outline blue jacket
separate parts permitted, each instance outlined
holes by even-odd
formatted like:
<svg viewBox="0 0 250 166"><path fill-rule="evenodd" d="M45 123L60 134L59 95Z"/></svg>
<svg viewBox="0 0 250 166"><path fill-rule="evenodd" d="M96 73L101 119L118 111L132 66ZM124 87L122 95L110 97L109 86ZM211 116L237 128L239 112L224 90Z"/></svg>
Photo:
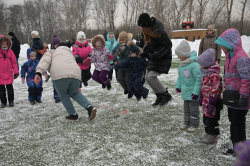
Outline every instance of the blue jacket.
<svg viewBox="0 0 250 166"><path fill-rule="evenodd" d="M35 70L39 62L38 60L33 60L31 59L29 60L22 65L21 70L21 77L25 77L26 72L27 73L26 80L27 84L29 81L33 81L35 77L36 73L36 71Z"/></svg>
<svg viewBox="0 0 250 166"><path fill-rule="evenodd" d="M118 43L115 38L114 36L114 39L110 39L109 36L110 33L108 33L107 36L106 46L109 50L111 53L112 51L116 46ZM109 63L112 64L113 64L113 60ZM110 44L113 42L113 45Z"/></svg>
<svg viewBox="0 0 250 166"><path fill-rule="evenodd" d="M145 58L130 57L130 58L122 63L120 63L116 65L117 67L118 68L131 67L132 71L132 73L137 73L144 72L146 69L146 67L148 63Z"/></svg>
<svg viewBox="0 0 250 166"><path fill-rule="evenodd" d="M189 59L195 60L185 66L183 66L179 65L179 69L178 74L179 75L177 80L176 87L177 88L181 90L181 95L183 100L192 100L191 97L192 94L199 95L200 95L202 78L199 64L197 62L197 52L192 50L191 55Z"/></svg>

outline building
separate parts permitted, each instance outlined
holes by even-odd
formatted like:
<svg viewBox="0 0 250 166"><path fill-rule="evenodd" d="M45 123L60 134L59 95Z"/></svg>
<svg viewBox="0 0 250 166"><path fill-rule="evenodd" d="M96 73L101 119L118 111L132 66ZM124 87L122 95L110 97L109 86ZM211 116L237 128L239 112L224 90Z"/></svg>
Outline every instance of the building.
<svg viewBox="0 0 250 166"><path fill-rule="evenodd" d="M172 39L185 39L189 41L194 41L198 39L202 39L206 34L207 29L187 29L185 30L176 30L172 31ZM215 30L216 36L217 34L217 30Z"/></svg>

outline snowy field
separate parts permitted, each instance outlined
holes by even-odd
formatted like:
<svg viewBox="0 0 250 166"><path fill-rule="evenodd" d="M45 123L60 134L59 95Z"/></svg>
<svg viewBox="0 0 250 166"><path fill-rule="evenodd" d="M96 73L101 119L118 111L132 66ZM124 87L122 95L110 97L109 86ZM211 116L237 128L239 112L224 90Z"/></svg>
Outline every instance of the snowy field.
<svg viewBox="0 0 250 166"><path fill-rule="evenodd" d="M155 96L147 84L144 85L150 89L150 93L147 99L137 102L135 98L129 99L124 95L121 87L114 78L112 82L112 89L108 91L92 80L89 81L89 87L82 87L82 92L98 110L96 119L90 122L88 120L87 111L83 109L75 102L74 103L80 119L76 122L65 121L66 111L61 103L55 104L53 97L53 89L51 80L43 84L43 95L42 99L43 103L34 105L30 105L27 98L28 94L27 85L21 83L21 78L19 77L14 81L15 99L15 107L0 108L0 166L19 165L26 166L30 165L35 166L75 165L80 166L84 165L88 166L101 165L131 165L202 166L231 166L234 162L235 158L228 156L224 156L218 148L223 143L228 141L229 133L229 122L227 116L227 111L225 106L221 113L220 128L221 134L217 145L208 145L201 143L201 136L204 131L204 127L201 114L200 127L198 131L194 133L188 133L179 129L183 121L183 101L180 95L175 92L175 84L177 79L178 63L177 57L173 55L173 64L169 74L160 76L160 79L166 87L168 87L173 99L169 104L163 107L154 108L150 105L155 101ZM21 65L26 61L26 50L29 45L22 45L21 56L18 63ZM250 49L250 37L242 36L243 43L243 47L247 53ZM199 40L190 43L192 50L198 50ZM250 117L248 113L247 118L247 138L250 139L250 129L249 127ZM173 44L173 53L175 49L181 40L172 40ZM223 59L220 66L225 64ZM126 114L121 114L126 110ZM91 67L93 72L94 66Z"/></svg>

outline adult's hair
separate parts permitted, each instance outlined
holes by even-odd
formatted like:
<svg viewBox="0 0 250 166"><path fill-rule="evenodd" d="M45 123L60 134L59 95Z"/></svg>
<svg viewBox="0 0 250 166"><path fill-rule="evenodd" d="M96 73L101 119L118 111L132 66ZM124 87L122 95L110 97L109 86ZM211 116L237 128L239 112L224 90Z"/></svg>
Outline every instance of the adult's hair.
<svg viewBox="0 0 250 166"><path fill-rule="evenodd" d="M151 30L153 29L146 27L144 27L142 28L143 32L144 40L143 38L144 43L151 43L152 39L158 39L162 36L160 34L156 34Z"/></svg>

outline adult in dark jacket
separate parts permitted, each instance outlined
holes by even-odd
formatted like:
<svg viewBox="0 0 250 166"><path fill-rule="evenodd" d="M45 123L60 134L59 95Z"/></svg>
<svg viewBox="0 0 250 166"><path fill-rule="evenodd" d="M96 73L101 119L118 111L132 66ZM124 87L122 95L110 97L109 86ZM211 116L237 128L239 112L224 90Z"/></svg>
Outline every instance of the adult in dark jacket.
<svg viewBox="0 0 250 166"><path fill-rule="evenodd" d="M156 96L156 100L153 104L153 106L157 106L158 105L162 106L169 102L170 101L172 97L168 92L168 91L162 84L157 77L161 75L162 74L168 74L168 72L171 66L172 58L172 43L167 34L164 30L164 27L162 23L155 18L153 17L149 18L151 17L146 13L142 13L144 14L141 14L138 20L138 25L142 27L143 37L143 44L144 42L143 51L144 53L140 56L145 57L149 60L147 67L146 77L145 75L146 80L149 85L153 90Z"/></svg>
<svg viewBox="0 0 250 166"><path fill-rule="evenodd" d="M71 48L72 45L70 41L68 40L67 39L65 43L68 48Z"/></svg>
<svg viewBox="0 0 250 166"><path fill-rule="evenodd" d="M16 58L18 69L19 71L19 65L18 60L20 52L20 42L17 38L13 32L9 32L8 35L10 37L12 41L12 45L11 49L14 53Z"/></svg>
<svg viewBox="0 0 250 166"><path fill-rule="evenodd" d="M32 40L32 44L31 48L35 49L37 52L37 60L39 60L43 57L42 56L37 50L41 50L44 49L44 46L39 36L39 33L36 31L32 31L31 34Z"/></svg>

